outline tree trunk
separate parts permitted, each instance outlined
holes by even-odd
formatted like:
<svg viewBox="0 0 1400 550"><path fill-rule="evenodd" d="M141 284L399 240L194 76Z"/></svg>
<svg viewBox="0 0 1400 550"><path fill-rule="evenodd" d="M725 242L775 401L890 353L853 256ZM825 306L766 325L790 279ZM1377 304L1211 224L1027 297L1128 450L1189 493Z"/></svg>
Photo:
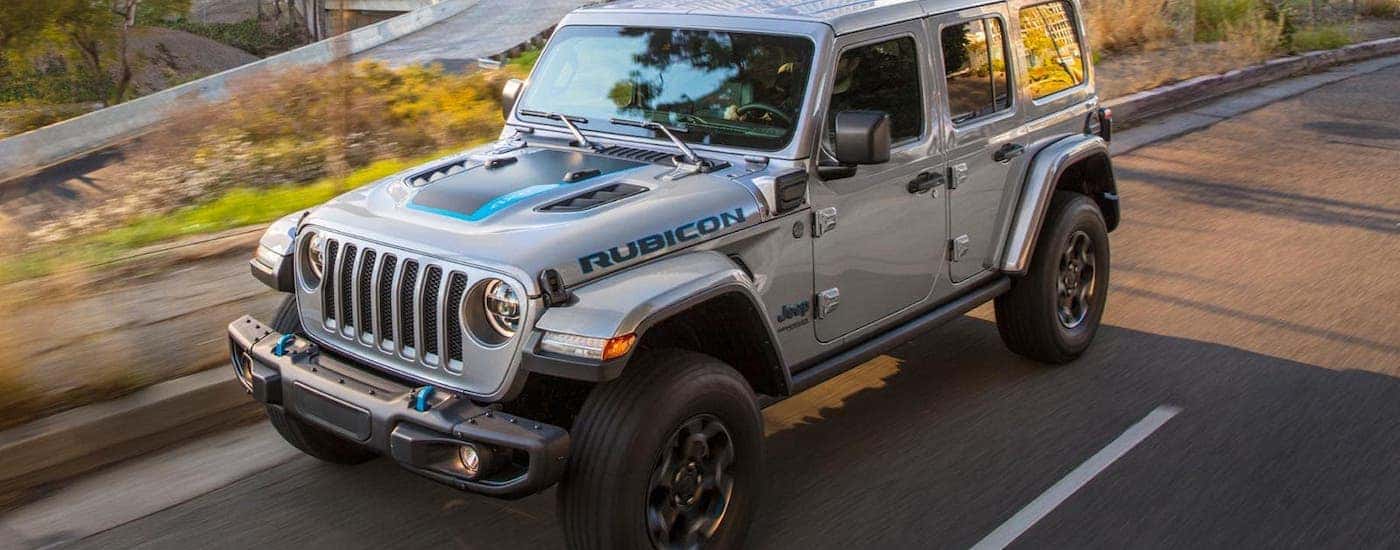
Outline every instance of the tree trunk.
<svg viewBox="0 0 1400 550"><path fill-rule="evenodd" d="M121 103L124 99L131 82L133 76L129 53L129 34L131 29L135 24L137 8L140 0L122 0L124 10L118 13L123 19L119 37L119 46L118 57L120 68L117 80L112 91L112 97L110 104Z"/></svg>
<svg viewBox="0 0 1400 550"><path fill-rule="evenodd" d="M100 55L100 43L95 39L80 34L74 30L69 30L68 37L79 54L84 65L91 71L92 77L100 79L106 76L104 72ZM110 106L107 97L103 99L104 106Z"/></svg>

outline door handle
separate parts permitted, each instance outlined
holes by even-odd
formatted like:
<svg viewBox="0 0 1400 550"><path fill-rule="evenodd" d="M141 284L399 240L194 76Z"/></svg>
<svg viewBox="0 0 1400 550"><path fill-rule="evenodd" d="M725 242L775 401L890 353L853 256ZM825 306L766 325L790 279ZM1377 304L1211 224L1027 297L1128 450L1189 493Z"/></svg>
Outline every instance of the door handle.
<svg viewBox="0 0 1400 550"><path fill-rule="evenodd" d="M1024 145L1013 143L1007 143L998 149L994 154L994 160L998 162L1007 162L1019 156L1024 153L1025 149Z"/></svg>
<svg viewBox="0 0 1400 550"><path fill-rule="evenodd" d="M942 184L943 180L942 174L935 171L925 171L920 173L912 180L908 184L908 191L912 194L919 194L934 188Z"/></svg>

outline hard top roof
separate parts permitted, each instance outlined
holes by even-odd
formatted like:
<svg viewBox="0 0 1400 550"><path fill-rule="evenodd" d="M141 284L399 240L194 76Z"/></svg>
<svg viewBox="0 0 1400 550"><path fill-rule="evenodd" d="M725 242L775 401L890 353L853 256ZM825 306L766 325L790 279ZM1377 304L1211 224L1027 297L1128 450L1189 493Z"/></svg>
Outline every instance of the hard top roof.
<svg viewBox="0 0 1400 550"><path fill-rule="evenodd" d="M616 2L586 8L582 11L655 12L679 14L697 14L795 20L824 23L840 34L883 23L899 21L986 3L986 0L938 0L933 7L920 0L621 0Z"/></svg>

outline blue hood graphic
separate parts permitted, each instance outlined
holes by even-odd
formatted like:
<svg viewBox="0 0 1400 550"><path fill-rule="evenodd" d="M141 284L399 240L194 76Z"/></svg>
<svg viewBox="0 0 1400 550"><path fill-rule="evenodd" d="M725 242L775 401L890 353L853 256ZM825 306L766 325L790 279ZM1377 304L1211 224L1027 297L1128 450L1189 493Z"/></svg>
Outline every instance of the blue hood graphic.
<svg viewBox="0 0 1400 550"><path fill-rule="evenodd" d="M494 167L478 163L461 172L424 185L416 190L405 206L411 209L441 215L469 222L478 222L516 203L529 198L554 193L564 196L574 183L583 183L595 178L642 167L646 164L627 160L583 154L579 152L538 149L519 154L516 161Z"/></svg>

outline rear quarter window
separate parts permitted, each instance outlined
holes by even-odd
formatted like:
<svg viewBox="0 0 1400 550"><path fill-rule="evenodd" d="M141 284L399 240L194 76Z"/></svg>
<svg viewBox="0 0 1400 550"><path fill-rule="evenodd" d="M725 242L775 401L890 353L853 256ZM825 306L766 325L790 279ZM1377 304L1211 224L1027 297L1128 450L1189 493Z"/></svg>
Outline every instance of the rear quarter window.
<svg viewBox="0 0 1400 550"><path fill-rule="evenodd" d="M1073 8L1069 2L1056 1L1024 7L1019 13L1024 60L1032 98L1039 99L1076 86L1084 82L1086 71L1082 49L1076 29Z"/></svg>

